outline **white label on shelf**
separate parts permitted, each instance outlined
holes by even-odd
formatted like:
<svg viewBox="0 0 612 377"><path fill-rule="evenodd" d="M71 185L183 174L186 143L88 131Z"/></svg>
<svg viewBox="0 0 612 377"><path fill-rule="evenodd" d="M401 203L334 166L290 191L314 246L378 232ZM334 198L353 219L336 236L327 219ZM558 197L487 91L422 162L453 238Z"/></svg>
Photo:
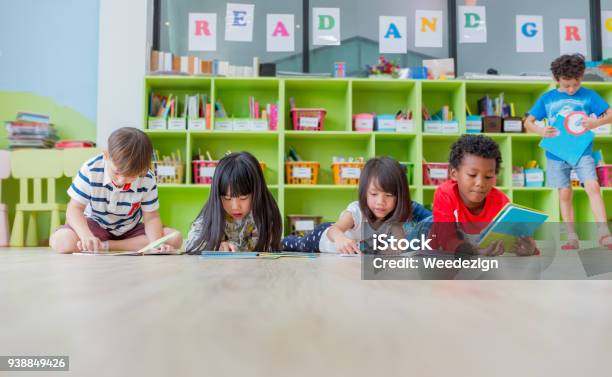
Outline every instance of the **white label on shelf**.
<svg viewBox="0 0 612 377"><path fill-rule="evenodd" d="M362 119L355 119L355 129L358 130L372 130L373 128L373 119L366 119L360 118Z"/></svg>
<svg viewBox="0 0 612 377"><path fill-rule="evenodd" d="M409 133L415 132L414 126L414 122L412 120L400 119L396 121L396 132L400 132Z"/></svg>
<svg viewBox="0 0 612 377"><path fill-rule="evenodd" d="M233 130L236 131L247 131L251 130L251 121L248 119L235 119L233 122Z"/></svg>
<svg viewBox="0 0 612 377"><path fill-rule="evenodd" d="M469 132L481 132L482 128L482 121L480 120L467 120L466 123L466 130Z"/></svg>
<svg viewBox="0 0 612 377"><path fill-rule="evenodd" d="M162 165L158 165L157 168L157 175L160 176L173 176L173 178L176 174L176 167L174 166Z"/></svg>
<svg viewBox="0 0 612 377"><path fill-rule="evenodd" d="M312 220L299 220L295 222L295 227L296 231L312 231L314 228L314 221Z"/></svg>
<svg viewBox="0 0 612 377"><path fill-rule="evenodd" d="M442 132L445 133L455 133L459 132L458 122L456 121L449 121L445 122L442 122Z"/></svg>
<svg viewBox="0 0 612 377"><path fill-rule="evenodd" d="M186 119L184 118L170 118L168 122L168 129L171 130L185 130L186 128Z"/></svg>
<svg viewBox="0 0 612 377"><path fill-rule="evenodd" d="M424 131L427 133L441 133L442 131L442 123L439 121L425 121L424 124Z"/></svg>
<svg viewBox="0 0 612 377"><path fill-rule="evenodd" d="M215 121L215 129L218 130L231 131L232 129L232 121L229 119L219 119Z"/></svg>
<svg viewBox="0 0 612 377"><path fill-rule="evenodd" d="M537 171L539 172L529 172L525 174L526 180L526 182L543 182L544 180L544 175L542 171Z"/></svg>
<svg viewBox="0 0 612 377"><path fill-rule="evenodd" d="M361 173L361 169L359 168L353 168L348 167L344 168L341 168L341 175L340 173L341 178L346 179L352 179L359 178Z"/></svg>
<svg viewBox="0 0 612 377"><path fill-rule="evenodd" d="M188 129L191 130L205 130L206 128L206 123L205 119L201 118L196 118L198 119L189 119L188 122Z"/></svg>
<svg viewBox="0 0 612 377"><path fill-rule="evenodd" d="M523 173L513 173L512 176L512 186L515 187L524 187L525 183L525 177Z"/></svg>
<svg viewBox="0 0 612 377"><path fill-rule="evenodd" d="M448 171L447 169L439 168L430 168L429 171L429 175L430 179L448 179Z"/></svg>
<svg viewBox="0 0 612 377"><path fill-rule="evenodd" d="M251 121L251 129L255 131L266 131L269 129L268 126L268 121L265 119L255 119Z"/></svg>
<svg viewBox="0 0 612 377"><path fill-rule="evenodd" d="M522 121L520 120L504 120L503 124L504 132L522 132Z"/></svg>
<svg viewBox="0 0 612 377"><path fill-rule="evenodd" d="M319 118L317 117L300 117L299 119L299 123L300 127L311 128L317 128L319 123Z"/></svg>
<svg viewBox="0 0 612 377"><path fill-rule="evenodd" d="M597 135L607 135L611 133L611 124L606 124L591 130Z"/></svg>
<svg viewBox="0 0 612 377"><path fill-rule="evenodd" d="M213 177L215 170L216 167L200 167L200 176L203 177Z"/></svg>
<svg viewBox="0 0 612 377"><path fill-rule="evenodd" d="M295 178L311 178L312 174L312 169L308 167L294 167L292 170L292 177Z"/></svg>
<svg viewBox="0 0 612 377"><path fill-rule="evenodd" d="M378 129L381 130L388 130L395 131L396 129L396 120L394 119L379 119L378 122Z"/></svg>
<svg viewBox="0 0 612 377"><path fill-rule="evenodd" d="M166 128L166 120L164 119L150 119L148 122L148 128L151 130L165 130Z"/></svg>

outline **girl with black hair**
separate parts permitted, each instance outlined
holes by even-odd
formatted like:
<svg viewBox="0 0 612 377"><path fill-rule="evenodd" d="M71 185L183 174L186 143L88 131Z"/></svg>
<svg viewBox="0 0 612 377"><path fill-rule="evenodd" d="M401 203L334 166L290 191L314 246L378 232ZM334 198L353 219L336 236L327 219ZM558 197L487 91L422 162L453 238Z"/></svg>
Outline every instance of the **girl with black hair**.
<svg viewBox="0 0 612 377"><path fill-rule="evenodd" d="M398 162L388 157L381 157L368 160L361 173L359 183L359 200L351 203L341 214L336 223L324 223L317 226L311 233L304 237L288 236L283 239L282 244L284 250L308 252L334 252L346 254L358 254L362 252L378 252L372 248L372 237L374 233L392 235L398 238L404 238L416 224L431 217L431 212L415 202L411 201L408 184L405 173Z"/></svg>
<svg viewBox="0 0 612 377"><path fill-rule="evenodd" d="M221 159L215 170L208 200L192 224L185 247L186 251L191 254L199 254L203 251L257 251L268 252L280 250L280 242L282 230L281 215L274 198L268 189L259 163L253 155L247 152L228 154Z"/></svg>

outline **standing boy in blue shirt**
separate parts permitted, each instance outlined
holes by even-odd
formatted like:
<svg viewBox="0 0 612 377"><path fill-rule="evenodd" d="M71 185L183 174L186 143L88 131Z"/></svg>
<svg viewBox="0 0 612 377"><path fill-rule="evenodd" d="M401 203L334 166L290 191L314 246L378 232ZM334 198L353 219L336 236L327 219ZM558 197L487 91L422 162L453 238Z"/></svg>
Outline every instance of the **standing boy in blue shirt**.
<svg viewBox="0 0 612 377"><path fill-rule="evenodd" d="M565 116L572 112L583 112L589 115L593 114L597 117L591 117L581 122L584 128L591 130L612 121L612 111L607 102L594 91L580 86L586 69L584 59L580 54L564 55L551 62L551 71L559 87L543 94L529 112L525 125L528 132L535 133L543 137L557 137L558 131L552 126L541 128L535 125L534 121L548 118L549 124L554 124L557 116ZM559 189L561 215L567 226L568 242L562 246L562 250L574 250L579 248L578 239L574 224L575 219L572 201L572 193L570 177L570 171L574 168L587 193L595 219L598 224L599 238L600 245L612 250L612 237L608 228L605 206L600 191L600 186L597 179L595 163L592 154L592 143L587 148L575 166L554 155L547 151L546 156L547 186Z"/></svg>

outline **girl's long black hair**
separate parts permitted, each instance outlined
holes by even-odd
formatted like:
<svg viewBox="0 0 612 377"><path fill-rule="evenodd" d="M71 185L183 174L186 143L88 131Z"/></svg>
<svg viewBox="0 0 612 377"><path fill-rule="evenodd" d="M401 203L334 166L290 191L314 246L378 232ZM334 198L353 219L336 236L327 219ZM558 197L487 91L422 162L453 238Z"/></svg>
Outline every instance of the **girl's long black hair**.
<svg viewBox="0 0 612 377"><path fill-rule="evenodd" d="M247 152L226 154L219 162L215 170L209 198L198 215L194 223L201 219L202 223L201 231L187 251L193 254L205 248L209 250L218 250L224 236L225 218L225 213L222 202L222 197L228 194L234 197L252 194L251 210L258 233L258 241L256 245L256 251L277 251L281 249L280 242L282 234L282 224L280 212L274 198L268 189L259 163L253 155Z"/></svg>
<svg viewBox="0 0 612 377"><path fill-rule="evenodd" d="M359 204L361 210L369 222L376 222L376 217L372 211L367 207L367 193L370 182L376 181L379 188L385 192L390 193L396 196L396 206L394 211L390 212L383 221L390 221L394 223L408 221L412 216L412 204L406 174L399 163L395 160L389 157L379 157L368 160L361 173L359 183Z"/></svg>

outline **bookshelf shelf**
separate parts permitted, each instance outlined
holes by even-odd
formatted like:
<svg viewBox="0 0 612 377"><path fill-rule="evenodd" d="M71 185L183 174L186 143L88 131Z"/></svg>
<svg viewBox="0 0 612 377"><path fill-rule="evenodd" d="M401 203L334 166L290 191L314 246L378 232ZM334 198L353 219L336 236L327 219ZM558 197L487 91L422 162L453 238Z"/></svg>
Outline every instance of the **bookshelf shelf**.
<svg viewBox="0 0 612 377"><path fill-rule="evenodd" d="M146 130L159 154L168 154L179 149L185 162L185 184L160 184L161 215L165 224L179 229L186 235L190 225L209 195L211 186L193 184L192 161L197 154L209 151L218 160L227 150L236 151L247 150L266 163L265 175L268 186L277 200L285 222L288 214L322 215L324 221L336 221L342 210L351 202L357 200L358 187L334 185L331 169L332 157L337 156L370 158L376 156L390 156L411 166L410 192L412 199L431 206L436 187L422 185L422 162L447 162L451 145L465 130L466 104L474 113L477 99L487 94L493 96L503 93L506 99L514 103L517 115L522 116L542 93L554 87L553 82L448 81L294 78L160 77L145 77L143 124L147 125L148 98L150 92L180 95L202 93L212 100L221 99L227 112L235 116L248 116L248 96L254 96L263 107L268 102L279 102L278 131L160 131ZM496 186L514 202L547 212L551 222L560 220L557 190L546 188L511 187L512 166L522 166L529 160L535 160L545 169L545 155L538 145L541 137L529 134L493 133L488 135L500 144L503 162ZM415 125L415 133L352 132L352 115L358 113L394 114L399 111L412 112ZM285 185L284 157L292 146L304 160L319 161L320 169L317 185ZM459 134L429 134L423 133L421 111L424 104L433 113L448 104L459 124ZM294 131L289 113L291 96L295 98L297 107L325 108L327 112L323 132ZM584 188L575 188L576 219L590 221L592 215ZM584 83L594 89L612 103L612 83ZM612 135L596 135L594 150L612 151ZM602 188L608 212L612 214L612 188Z"/></svg>

